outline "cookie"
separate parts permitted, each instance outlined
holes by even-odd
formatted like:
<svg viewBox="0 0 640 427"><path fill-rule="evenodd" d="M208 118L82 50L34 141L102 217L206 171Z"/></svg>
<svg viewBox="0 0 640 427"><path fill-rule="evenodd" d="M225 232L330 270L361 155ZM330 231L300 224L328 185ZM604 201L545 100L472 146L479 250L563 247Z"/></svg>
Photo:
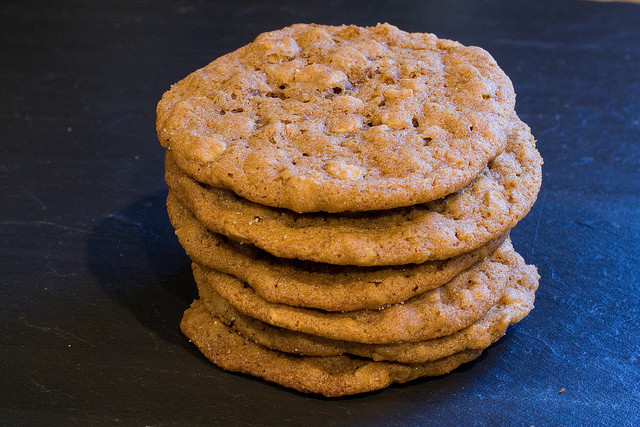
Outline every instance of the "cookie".
<svg viewBox="0 0 640 427"><path fill-rule="evenodd" d="M460 352L446 358L420 364L406 364L377 361L346 356L320 357L299 356L281 352L261 346L243 336L236 333L209 313L197 300L184 314L180 325L183 332L201 351L211 362L227 370L249 374L302 392L321 394L328 397L344 396L382 389L394 383L402 383L422 377L443 375L476 358L482 353L479 349Z"/></svg>
<svg viewBox="0 0 640 427"><path fill-rule="evenodd" d="M207 307L215 317L237 332L263 346L285 352L309 356L333 356L348 354L378 360L387 360L405 363L421 363L446 357L465 350L481 350L486 348L505 334L507 327L522 320L532 309L538 284L538 276L535 267L526 265L518 255L518 265L512 269L506 292L497 304L476 322L458 332L439 338L411 343L394 343L382 345L357 343L349 341L339 341L273 326L243 314L237 310L216 292L210 289L201 298L207 301Z"/></svg>
<svg viewBox="0 0 640 427"><path fill-rule="evenodd" d="M349 311L365 309L376 309L389 304L399 303L419 294L438 287L449 281L456 275L491 254L505 239L507 235L502 235L477 249L451 259L399 266L379 267L362 267L340 266L277 258L251 245L238 243L205 229L179 201L171 191L166 202L169 216L181 244L194 262L233 276L248 284L259 296L269 302L314 308L330 311Z"/></svg>
<svg viewBox="0 0 640 427"><path fill-rule="evenodd" d="M512 83L489 53L478 47L470 47L429 34L407 33L387 23L370 28L300 24L260 35L252 43L219 58L172 86L157 105L157 131L160 143L170 152L180 167L201 182L228 189L255 203L302 212L337 212L391 209L439 199L466 186L506 145L508 125L516 104Z"/></svg>
<svg viewBox="0 0 640 427"><path fill-rule="evenodd" d="M210 187L197 182L181 171L172 159L172 155L167 155L165 176L170 189L180 200L207 228L237 241L253 244L277 257L301 259L332 264L365 266L382 265L398 265L450 258L475 249L506 232L525 216L535 201L540 187L542 159L535 147L535 141L527 125L514 117L506 151L493 160L486 169L465 188L444 198L429 203L398 209L347 214L298 214L288 210L271 208L248 201L227 190Z"/></svg>
<svg viewBox="0 0 640 427"><path fill-rule="evenodd" d="M193 264L194 276L202 298L208 303L205 296L208 289L213 289L244 314L275 326L334 339L374 344L384 344L394 342L412 342L441 337L460 330L476 321L500 300L506 289L511 268L517 264L517 259L508 239L490 257L458 275L444 286L421 294L407 301L376 310L363 310L343 312L325 312L320 310L270 303L262 299L246 284L232 276Z"/></svg>

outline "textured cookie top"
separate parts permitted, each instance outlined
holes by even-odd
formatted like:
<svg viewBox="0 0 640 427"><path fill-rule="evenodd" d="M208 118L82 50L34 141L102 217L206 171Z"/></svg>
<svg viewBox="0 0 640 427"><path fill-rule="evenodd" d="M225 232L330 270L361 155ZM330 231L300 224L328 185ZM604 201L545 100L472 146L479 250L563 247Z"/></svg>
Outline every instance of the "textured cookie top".
<svg viewBox="0 0 640 427"><path fill-rule="evenodd" d="M442 199L412 207L370 212L333 214L297 214L288 210L271 208L242 199L230 191L203 186L180 171L168 156L166 179L171 190L192 213L209 229L238 241L251 243L278 257L295 258L334 264L367 266L378 265L397 265L449 258L479 247L515 226L527 213L535 201L541 184L541 158L535 147L535 141L527 125L514 118L507 150L491 162L487 168L467 187Z"/></svg>
<svg viewBox="0 0 640 427"><path fill-rule="evenodd" d="M388 24L367 28L351 26L298 25L262 34L252 43L221 57L177 83L164 95L157 108L157 129L160 143L172 153L178 165L198 180L216 187L227 188L256 203L302 212L325 211L334 212L385 209L422 203L439 198L466 186L506 145L505 129L514 110L515 96L510 80L486 51L427 34L404 32Z"/></svg>

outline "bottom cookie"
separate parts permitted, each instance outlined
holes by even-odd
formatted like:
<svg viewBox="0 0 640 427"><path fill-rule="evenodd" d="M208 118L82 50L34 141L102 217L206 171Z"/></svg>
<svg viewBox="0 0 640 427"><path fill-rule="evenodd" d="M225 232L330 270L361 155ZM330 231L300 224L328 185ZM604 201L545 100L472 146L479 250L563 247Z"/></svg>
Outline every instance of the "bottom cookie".
<svg viewBox="0 0 640 427"><path fill-rule="evenodd" d="M402 383L422 377L443 375L476 358L481 354L482 350L467 350L435 361L417 364L407 364L344 356L315 357L293 355L264 347L233 331L209 312L201 301L197 300L185 311L181 324L182 331L200 350L209 360L223 369L253 375L305 393L315 393L330 397L336 397L368 392L384 388L394 383Z"/></svg>

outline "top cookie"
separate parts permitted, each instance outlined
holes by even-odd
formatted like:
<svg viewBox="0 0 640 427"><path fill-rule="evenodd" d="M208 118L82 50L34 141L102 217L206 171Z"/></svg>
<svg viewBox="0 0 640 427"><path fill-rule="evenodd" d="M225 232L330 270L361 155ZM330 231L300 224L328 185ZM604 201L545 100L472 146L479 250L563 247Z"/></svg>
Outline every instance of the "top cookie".
<svg viewBox="0 0 640 427"><path fill-rule="evenodd" d="M515 95L510 80L486 51L427 34L404 32L388 23L366 28L351 26L327 26L298 24L284 29L262 34L253 42L216 60L177 83L164 95L157 108L157 129L160 143L169 150L180 167L199 181L220 188L227 188L256 203L303 212L325 211L330 212L377 210L412 205L438 199L465 186L495 157L505 149L509 121L514 111Z"/></svg>

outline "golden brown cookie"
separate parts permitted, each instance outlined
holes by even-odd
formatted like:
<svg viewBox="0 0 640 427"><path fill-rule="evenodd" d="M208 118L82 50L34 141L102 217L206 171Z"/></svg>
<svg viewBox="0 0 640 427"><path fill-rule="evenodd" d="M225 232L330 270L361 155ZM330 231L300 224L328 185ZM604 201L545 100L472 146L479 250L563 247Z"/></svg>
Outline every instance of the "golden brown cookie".
<svg viewBox="0 0 640 427"><path fill-rule="evenodd" d="M385 305L397 303L444 284L456 275L491 254L505 240L506 234L473 251L447 260L388 267L363 267L341 266L277 258L251 245L237 243L203 227L170 191L167 203L169 216L180 242L193 261L208 267L236 277L249 285L262 298L270 302L315 308L331 311L348 311L379 308Z"/></svg>
<svg viewBox="0 0 640 427"><path fill-rule="evenodd" d="M205 303L210 303L205 296L208 289L213 289L244 314L275 326L334 339L374 344L384 344L394 342L415 342L444 336L458 331L475 322L500 300L506 289L511 268L519 262L508 240L487 259L460 274L444 286L421 294L407 301L376 310L362 310L343 312L330 312L267 302L261 298L245 283L231 276L193 264L194 277Z"/></svg>
<svg viewBox="0 0 640 427"><path fill-rule="evenodd" d="M211 362L227 370L253 375L305 393L315 393L330 397L343 396L382 389L393 383L402 383L422 377L443 375L479 356L481 350L469 350L435 361L418 364L406 364L387 362L344 356L320 357L298 356L263 347L235 332L208 312L198 300L184 314L181 324L182 331L201 351Z"/></svg>
<svg viewBox="0 0 640 427"><path fill-rule="evenodd" d="M471 184L459 191L436 201L406 208L348 214L297 214L291 211L266 207L241 198L230 191L214 188L198 183L180 170L168 154L166 165L166 181L174 195L209 229L241 242L251 243L278 257L293 258L334 264L367 266L378 265L398 265L450 258L477 248L506 232L525 216L535 201L541 184L541 158L535 147L535 141L527 125L514 118L507 150L495 159Z"/></svg>
<svg viewBox="0 0 640 427"><path fill-rule="evenodd" d="M509 120L514 111L515 95L510 80L486 51L427 34L407 33L389 24L366 28L351 26L328 26L299 24L258 36L252 43L221 57L177 83L164 95L157 108L157 132L161 144L172 153L179 166L200 181L221 188L227 188L255 203L303 212L327 211L332 212L376 210L415 205L440 198L465 186L505 147Z"/></svg>
<svg viewBox="0 0 640 427"><path fill-rule="evenodd" d="M263 346L289 353L311 356L333 356L348 354L378 360L387 360L405 363L421 363L442 358L464 350L483 350L505 334L507 327L522 320L532 309L538 284L538 276L535 267L526 265L519 256L518 265L512 269L507 289L500 301L475 323L455 333L439 338L411 343L365 344L348 341L340 341L294 331L273 326L243 314L237 310L216 292L210 289L200 298L207 301L207 308L217 318L235 331Z"/></svg>

